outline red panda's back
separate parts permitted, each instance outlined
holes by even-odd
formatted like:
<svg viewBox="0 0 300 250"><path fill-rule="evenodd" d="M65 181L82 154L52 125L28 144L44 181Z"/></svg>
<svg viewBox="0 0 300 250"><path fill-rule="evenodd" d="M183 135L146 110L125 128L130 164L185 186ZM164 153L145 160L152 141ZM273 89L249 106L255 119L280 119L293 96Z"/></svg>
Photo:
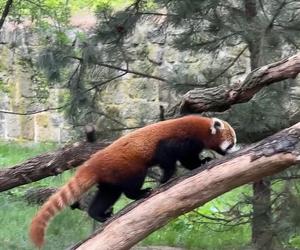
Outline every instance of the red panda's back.
<svg viewBox="0 0 300 250"><path fill-rule="evenodd" d="M150 160L153 156L157 145L160 141L172 138L172 139L198 136L200 137L204 134L208 133L210 119L209 118L194 116L188 116L184 117L160 122L149 125L134 131L122 137L117 140L106 149L111 152L116 152L120 153L124 158L131 157L136 159L140 159L143 161Z"/></svg>
<svg viewBox="0 0 300 250"><path fill-rule="evenodd" d="M208 118L193 116L186 116L186 117L155 123L136 130L120 138L106 148L93 155L89 161L97 170L102 172L101 178L106 179L103 181L110 183L115 179L125 179L137 175L146 171L148 164L152 159L155 153L158 143L163 140L181 138L189 136L193 136L201 131L201 126L205 127L208 122Z"/></svg>

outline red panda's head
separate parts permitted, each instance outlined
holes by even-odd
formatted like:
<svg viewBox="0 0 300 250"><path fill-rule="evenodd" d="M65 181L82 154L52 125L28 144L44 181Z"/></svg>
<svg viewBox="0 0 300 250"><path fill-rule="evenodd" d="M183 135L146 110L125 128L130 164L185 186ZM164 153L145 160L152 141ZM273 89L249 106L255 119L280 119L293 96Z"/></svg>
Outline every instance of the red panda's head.
<svg viewBox="0 0 300 250"><path fill-rule="evenodd" d="M230 125L230 124L225 121L221 120L217 118L212 118L211 121L211 125L210 129L211 137L209 148L213 150L222 155L225 155L226 153L234 151L234 150L236 146L237 139L236 138L236 134L234 130Z"/></svg>

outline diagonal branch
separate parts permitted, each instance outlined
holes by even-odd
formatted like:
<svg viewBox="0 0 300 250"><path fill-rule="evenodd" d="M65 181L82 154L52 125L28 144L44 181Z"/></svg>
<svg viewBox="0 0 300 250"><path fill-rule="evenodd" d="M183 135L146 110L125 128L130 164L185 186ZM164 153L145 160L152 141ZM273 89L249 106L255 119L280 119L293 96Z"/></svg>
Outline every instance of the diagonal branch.
<svg viewBox="0 0 300 250"><path fill-rule="evenodd" d="M167 111L167 116L169 117L179 113L201 113L207 111L224 111L230 108L232 105L246 102L252 99L254 95L262 89L262 88L274 83L284 80L292 78L292 79L296 78L300 71L300 52L298 54L274 63L260 67L252 71L240 85L236 86L229 86L225 85L209 88L196 88L187 92L182 98L182 100L174 107Z"/></svg>
<svg viewBox="0 0 300 250"><path fill-rule="evenodd" d="M168 183L155 191L147 198L134 203L130 205L105 224L87 240L79 243L71 249L87 249L91 250L98 249L111 249L118 250L129 249L152 232L165 225L171 220L176 217L192 210L202 205L220 195L239 186L282 171L290 166L300 162L300 123L297 124L272 136L269 137L260 142L220 160L213 161L204 168L199 168L187 174Z"/></svg>

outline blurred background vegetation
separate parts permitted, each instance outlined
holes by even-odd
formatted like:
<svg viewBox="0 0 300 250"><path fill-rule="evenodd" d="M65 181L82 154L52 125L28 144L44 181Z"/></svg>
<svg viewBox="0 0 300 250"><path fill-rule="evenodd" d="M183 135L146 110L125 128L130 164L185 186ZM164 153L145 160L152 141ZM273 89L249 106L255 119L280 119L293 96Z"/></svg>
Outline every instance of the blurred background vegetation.
<svg viewBox="0 0 300 250"><path fill-rule="evenodd" d="M241 0L237 1L205 0L140 0L132 1L42 0L36 1L28 0L10 1L0 0L3 20L17 25L29 22L31 33L25 33L29 39L34 36L37 41L24 49L16 40L0 41L14 53L24 53L19 63L33 71L31 79L35 84L31 90L35 97L25 98L33 108L26 112L38 111L40 107L60 112L70 125L75 139L80 138L82 127L89 123L95 124L103 130L99 138L114 138L125 132L159 119L159 104L168 109L175 104L181 94L195 87L204 88L223 84L230 85L242 80L251 70L299 52L300 42L300 3L296 0ZM300 249L300 215L299 172L296 166L282 173L253 184L246 185L220 197L202 207L175 220L162 229L150 235L140 244L176 246L188 249ZM300 87L299 78L279 83L264 89L247 103L234 106L226 112L218 113L207 112L206 115L216 115L230 121L237 130L239 141L243 143L252 143L265 137L298 121L300 116ZM61 186L72 173L65 173L57 177L51 177L41 181L1 193L0 233L1 249L32 249L27 237L27 225L39 206L26 203L24 196L29 188ZM63 249L86 237L96 225L82 211L66 210L51 223L46 249ZM0 162L2 169L39 154L57 148L62 144L10 143L3 141L0 146ZM10 97L17 92L1 73L0 90ZM70 20L81 17L87 22L89 16L93 20L87 29L74 29ZM62 90L55 105L48 102L54 88ZM18 103L3 106L1 101L1 108L12 109L16 116L20 109ZM134 99L129 107L124 100L123 91ZM0 72L12 72L10 67L0 62ZM117 205L119 209L129 202L124 198ZM1 29L1 37L7 37L5 24ZM149 27L148 34L136 31ZM8 5L9 13L5 17L4 11ZM137 107L136 98L143 104ZM118 99L113 104L109 97ZM117 105L122 100L122 109Z"/></svg>

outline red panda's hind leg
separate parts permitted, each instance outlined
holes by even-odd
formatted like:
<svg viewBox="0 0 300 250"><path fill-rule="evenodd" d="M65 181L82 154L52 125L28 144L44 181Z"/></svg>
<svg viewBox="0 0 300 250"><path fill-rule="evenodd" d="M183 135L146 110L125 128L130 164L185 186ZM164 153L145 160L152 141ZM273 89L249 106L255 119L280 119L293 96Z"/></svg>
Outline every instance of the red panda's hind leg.
<svg viewBox="0 0 300 250"><path fill-rule="evenodd" d="M98 190L89 207L88 212L89 216L96 220L100 222L104 222L105 221L112 215L113 211L113 207L114 203L118 200L121 195L122 191L120 188L112 185L106 184L99 184L98 186Z"/></svg>

